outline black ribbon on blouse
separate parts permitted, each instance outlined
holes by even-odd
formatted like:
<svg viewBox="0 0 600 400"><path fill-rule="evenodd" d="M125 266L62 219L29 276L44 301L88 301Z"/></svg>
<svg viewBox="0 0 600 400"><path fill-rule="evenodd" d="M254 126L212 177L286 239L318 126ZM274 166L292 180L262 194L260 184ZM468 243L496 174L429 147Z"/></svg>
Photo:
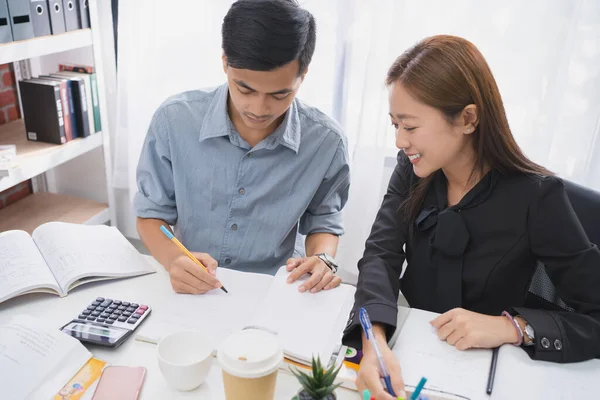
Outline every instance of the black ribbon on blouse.
<svg viewBox="0 0 600 400"><path fill-rule="evenodd" d="M425 206L416 219L415 223L418 229L423 232L429 232L429 243L431 247L432 254L431 258L435 293L431 293L430 304L431 311L442 313L457 307L462 307L462 279L463 259L470 240L470 234L467 226L461 215L462 211L476 206L486 200L491 193L497 181L498 173L492 170L481 179L463 198L459 203L451 207L447 207L447 189L446 178L442 171L438 171L434 182L437 204Z"/></svg>

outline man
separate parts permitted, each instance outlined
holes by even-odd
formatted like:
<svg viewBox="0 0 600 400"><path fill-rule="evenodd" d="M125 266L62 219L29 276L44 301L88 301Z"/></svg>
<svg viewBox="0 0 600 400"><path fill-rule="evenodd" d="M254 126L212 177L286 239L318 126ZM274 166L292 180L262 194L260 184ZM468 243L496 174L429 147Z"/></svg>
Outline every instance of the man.
<svg viewBox="0 0 600 400"><path fill-rule="evenodd" d="M228 83L212 91L190 91L171 97L156 111L147 134L137 170L138 191L134 201L139 235L152 254L167 270L174 290L181 293L200 294L221 286L215 275L217 266L244 271L274 274L281 265L287 264L290 282L309 272L311 278L301 285L300 291L316 292L339 285L334 257L342 230L341 211L347 200L349 185L349 170L346 140L338 124L320 112L295 99L313 54L316 40L316 26L313 16L291 0L240 0L233 4L224 19L222 27L223 66ZM160 232L161 225L174 227L175 236L209 269L208 273L197 266ZM297 232L306 235L305 245L307 257L292 258Z"/></svg>

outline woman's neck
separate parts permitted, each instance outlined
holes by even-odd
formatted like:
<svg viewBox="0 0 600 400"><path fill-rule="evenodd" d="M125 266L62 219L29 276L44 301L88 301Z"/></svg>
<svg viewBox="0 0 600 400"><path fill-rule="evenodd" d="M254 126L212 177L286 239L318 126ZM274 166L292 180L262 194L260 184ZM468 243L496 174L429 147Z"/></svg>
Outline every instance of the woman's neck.
<svg viewBox="0 0 600 400"><path fill-rule="evenodd" d="M476 156L474 150L457 159L450 165L442 169L447 180L448 204L450 206L457 204L482 178L490 169L486 164L482 170L478 168Z"/></svg>

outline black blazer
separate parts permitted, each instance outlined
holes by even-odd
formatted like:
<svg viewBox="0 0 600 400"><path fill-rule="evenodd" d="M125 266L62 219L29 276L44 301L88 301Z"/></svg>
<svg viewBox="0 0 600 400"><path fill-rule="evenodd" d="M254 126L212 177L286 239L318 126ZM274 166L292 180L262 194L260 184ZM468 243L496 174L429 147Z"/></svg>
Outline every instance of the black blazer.
<svg viewBox="0 0 600 400"><path fill-rule="evenodd" d="M406 156L400 151L397 165L358 266L359 274L354 306L344 334L344 344L361 348L358 308L365 306L373 323L386 324L388 338L392 336L396 326L398 292L400 288L411 307L442 313L456 307L490 315L501 315L503 310L522 315L534 329L536 338L534 347L522 347L535 359L559 362L573 362L600 357L600 250L589 241L567 197L563 183L559 178L532 176L521 174L503 174L493 169L455 206L447 207L446 180L442 172L438 171L427 193L422 211L410 229L400 208L410 188L418 180ZM559 295L576 312L525 308L527 293L537 260L542 262ZM406 258L408 266L401 278L403 262Z"/></svg>

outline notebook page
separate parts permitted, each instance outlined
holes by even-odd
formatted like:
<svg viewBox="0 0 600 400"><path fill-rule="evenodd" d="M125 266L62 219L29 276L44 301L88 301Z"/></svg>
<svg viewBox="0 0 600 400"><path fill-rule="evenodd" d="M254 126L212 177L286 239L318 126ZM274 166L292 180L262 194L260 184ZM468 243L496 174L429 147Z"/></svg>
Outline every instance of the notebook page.
<svg viewBox="0 0 600 400"><path fill-rule="evenodd" d="M600 395L600 360L596 359L578 363L561 364L530 359L524 350L515 346L505 345L500 349L494 386L492 395L492 399L501 399L520 398L534 400L568 400L597 399Z"/></svg>
<svg viewBox="0 0 600 400"><path fill-rule="evenodd" d="M3 399L21 399L30 398L31 393L36 393L35 398L50 398L60 390L61 386L51 388L44 393L39 392L38 388L43 387L46 380L54 381L56 376L66 377L65 384L92 355L77 340L54 328L53 324L46 324L26 315L20 315L10 320L6 325L0 325L0 389ZM42 393L45 397L37 397Z"/></svg>
<svg viewBox="0 0 600 400"><path fill-rule="evenodd" d="M466 397L472 400L479 399L487 399L486 388L491 359L492 350L475 349L464 351L459 351L446 342L439 339L434 328L428 323L439 315L438 314L412 308L392 349L401 365L404 382L408 385L413 387L417 385L423 376L427 378L426 388L437 390Z"/></svg>
<svg viewBox="0 0 600 400"><path fill-rule="evenodd" d="M307 281L308 275L289 285L286 281L289 274L285 267L281 267L278 271L261 306L250 321L249 325L262 327L277 332L283 348L286 355L304 362L310 362L313 355L319 355L323 363L328 363L335 346L341 342L341 335L353 303L355 288L348 285L341 285L335 289L323 291L313 294L309 292L301 293L297 290L303 281Z"/></svg>
<svg viewBox="0 0 600 400"><path fill-rule="evenodd" d="M60 291L58 285L41 254L33 241L26 231L15 231L0 232L0 303L19 294L38 288L53 288L58 294Z"/></svg>
<svg viewBox="0 0 600 400"><path fill-rule="evenodd" d="M92 226L57 222L52 222L40 226L34 231L32 236L56 279L65 292L74 287L73 283L82 278L97 277L125 277L141 275L155 271L148 263L144 261L140 254L116 228L103 225Z"/></svg>
<svg viewBox="0 0 600 400"><path fill-rule="evenodd" d="M210 338L216 348L220 343L232 333L242 329L247 323L249 317L255 310L267 291L273 279L271 275L244 272L223 268L217 268L217 277L229 292L227 294L218 288L201 295L176 294L171 287L170 283L166 279L159 294L162 301L152 304L153 310L152 317L145 321L139 328L140 334L154 339L159 339L171 333L183 330L198 330Z"/></svg>

